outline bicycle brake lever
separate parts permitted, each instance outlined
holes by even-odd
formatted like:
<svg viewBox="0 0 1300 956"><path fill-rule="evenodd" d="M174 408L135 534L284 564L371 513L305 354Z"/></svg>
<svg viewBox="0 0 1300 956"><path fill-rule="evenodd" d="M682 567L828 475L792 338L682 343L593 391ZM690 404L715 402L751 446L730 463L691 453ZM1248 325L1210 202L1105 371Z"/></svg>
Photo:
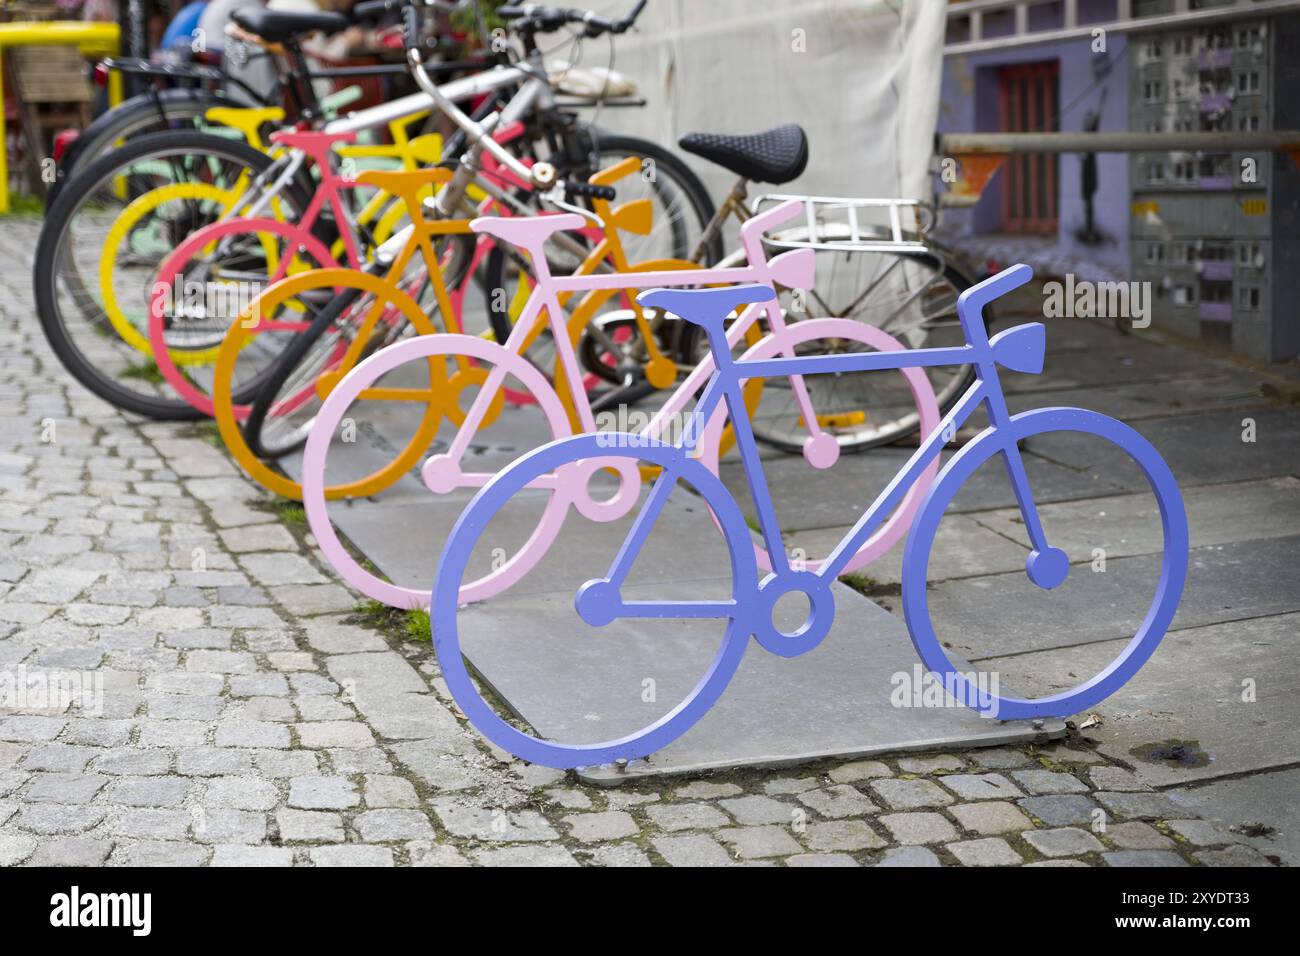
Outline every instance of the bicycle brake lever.
<svg viewBox="0 0 1300 956"><path fill-rule="evenodd" d="M590 221L598 228L602 230L606 228L605 222L591 210L566 201L564 182L560 181L550 190L539 193L540 198L549 204L565 211L579 214Z"/></svg>

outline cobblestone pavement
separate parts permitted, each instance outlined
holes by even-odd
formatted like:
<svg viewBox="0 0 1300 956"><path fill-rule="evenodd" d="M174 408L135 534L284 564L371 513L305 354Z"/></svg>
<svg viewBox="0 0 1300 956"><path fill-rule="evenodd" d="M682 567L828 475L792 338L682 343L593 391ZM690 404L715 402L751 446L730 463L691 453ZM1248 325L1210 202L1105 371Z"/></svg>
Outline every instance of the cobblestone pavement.
<svg viewBox="0 0 1300 956"><path fill-rule="evenodd" d="M1227 831L1198 820L1077 739L1066 745L822 764L788 771L740 772L601 790L543 768L525 766L484 744L451 705L428 645L393 639L348 621L354 599L314 557L299 523L286 521L197 426L145 423L117 413L72 382L49 352L32 311L28 269L37 224L8 222L0 238L0 406L0 681L62 674L101 692L99 708L29 706L0 709L0 865L118 865L727 865L739 862L796 865L1268 865L1268 859Z"/></svg>

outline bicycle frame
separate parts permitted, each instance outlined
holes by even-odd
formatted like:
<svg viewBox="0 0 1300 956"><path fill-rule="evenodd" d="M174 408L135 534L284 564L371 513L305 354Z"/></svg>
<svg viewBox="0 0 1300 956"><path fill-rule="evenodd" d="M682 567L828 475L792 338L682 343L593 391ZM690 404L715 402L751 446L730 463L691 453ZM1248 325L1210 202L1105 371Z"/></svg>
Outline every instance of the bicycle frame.
<svg viewBox="0 0 1300 956"><path fill-rule="evenodd" d="M959 313L967 338L967 345L947 348L750 360L734 360L723 328L724 314L703 322L717 367L693 411L678 448L684 455L693 451L719 401L727 404L749 488L775 576L814 574L828 587L917 480L973 411L984 402L994 432L1010 423L1010 414L1000 385L998 365L1026 372L1041 372L1045 343L1045 326L1037 322L1010 328L989 339L981 322L982 305L1030 281L1033 271L1022 264L965 293L959 303ZM794 571L789 563L754 435L743 405L741 387L744 379L916 368L973 363L978 378L929 435L816 571ZM665 474L657 480L605 580L617 588L627 576L673 484ZM1034 578L1035 555L1046 554L1049 549L1018 448L1013 439L1001 448L1031 543L1030 574ZM735 602L627 602L620 599L612 610L623 617L728 617L735 613ZM642 298L662 301L672 294L651 293ZM601 608L602 618L611 610L607 604Z"/></svg>
<svg viewBox="0 0 1300 956"><path fill-rule="evenodd" d="M792 287L808 286L812 252L804 249L782 254L769 261L761 250L761 231L798 211L798 203L789 203L750 220L742 229L742 242L750 257L750 265L722 269L552 276L541 248L549 236L562 229L581 227L585 223L577 214L525 219L478 219L470 227L513 243L529 253L537 283L503 349L520 355L541 328L541 312L545 309L571 404L582 431L596 432L595 416L585 390L560 298L571 293L689 285L776 282ZM486 483L491 474L459 474L459 464L504 383L508 371L499 364L492 369L445 454L432 457L426 464L426 474L451 465L460 480L471 485ZM838 453L838 445L821 428L804 384L797 374L791 376L793 390L811 434L804 455L818 467L828 467ZM671 417L679 413L714 370L706 359L689 374L662 409L646 426L645 435L659 435ZM745 309L722 338L728 349L738 343L760 314L765 312L774 334L786 329L782 312L774 302Z"/></svg>

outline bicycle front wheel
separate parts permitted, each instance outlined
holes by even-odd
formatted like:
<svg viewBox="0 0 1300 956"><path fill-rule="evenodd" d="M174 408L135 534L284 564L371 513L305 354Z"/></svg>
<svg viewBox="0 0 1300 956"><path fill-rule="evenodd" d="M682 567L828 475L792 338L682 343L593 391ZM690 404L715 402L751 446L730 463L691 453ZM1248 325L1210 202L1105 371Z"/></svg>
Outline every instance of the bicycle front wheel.
<svg viewBox="0 0 1300 956"><path fill-rule="evenodd" d="M941 472L912 528L903 559L902 607L916 651L950 696L987 716L1003 720L1068 716L1088 710L1121 688L1151 656L1171 623L1184 586L1188 560L1188 527L1184 508L1174 475L1153 446L1130 426L1097 412L1065 407L1037 409L1013 416L1005 432L988 430L956 454ZM1011 455L1021 458L1048 547L1040 554L1027 539L1025 518L1018 507L984 512L979 520L1007 537L1017 536L1025 552L1004 560L1002 573L927 587L928 574L945 560L933 551L940 523L961 487L994 458L991 474L1003 477L1017 464ZM1005 678L1046 692L1032 698L1004 695L1001 686ZM1076 463L1073 475L1089 477L1087 489L1066 488L1061 462ZM1064 499L1095 496L1101 488L1126 493L1085 506ZM963 561L958 576L971 576L970 561ZM952 659L960 654L970 665Z"/></svg>
<svg viewBox="0 0 1300 956"><path fill-rule="evenodd" d="M33 269L35 303L44 333L66 369L91 391L120 408L159 419L190 420L200 418L202 413L172 389L155 364L147 337L151 298L162 261L192 232L218 219L272 161L268 156L236 141L192 132L145 135L93 163L67 183L48 213L38 241ZM291 217L305 205L295 190L285 190L280 199L282 214Z"/></svg>
<svg viewBox="0 0 1300 956"><path fill-rule="evenodd" d="M456 703L483 735L526 761L558 768L592 766L645 757L671 743L694 725L723 693L743 655L750 633L744 616L754 603L756 572L747 528L736 504L713 474L668 446L621 432L561 438L519 459L484 487L460 516L442 551L432 597L431 618L438 662ZM571 515L547 558L488 603L460 608L465 580L491 564L494 552L543 488L556 488L588 522ZM639 542L626 582L602 582L632 532ZM517 658L529 647L546 665L520 667ZM718 516L718 527L691 518L704 508ZM470 669L510 702L481 690ZM642 464L658 475L643 485ZM691 554L693 567L683 567L682 554Z"/></svg>

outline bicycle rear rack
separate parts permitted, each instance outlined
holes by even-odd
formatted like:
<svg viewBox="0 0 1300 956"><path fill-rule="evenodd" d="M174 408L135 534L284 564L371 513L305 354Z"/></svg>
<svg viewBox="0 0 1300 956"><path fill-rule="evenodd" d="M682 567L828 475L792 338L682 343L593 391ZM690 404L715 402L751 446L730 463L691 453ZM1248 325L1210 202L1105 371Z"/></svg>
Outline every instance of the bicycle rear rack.
<svg viewBox="0 0 1300 956"><path fill-rule="evenodd" d="M787 249L810 248L854 252L933 253L933 248L924 240L935 219L931 207L917 199L841 198L769 194L755 197L750 210L756 215L765 207L792 200L804 203L804 215L801 225L786 225L763 236L764 243L775 248Z"/></svg>

